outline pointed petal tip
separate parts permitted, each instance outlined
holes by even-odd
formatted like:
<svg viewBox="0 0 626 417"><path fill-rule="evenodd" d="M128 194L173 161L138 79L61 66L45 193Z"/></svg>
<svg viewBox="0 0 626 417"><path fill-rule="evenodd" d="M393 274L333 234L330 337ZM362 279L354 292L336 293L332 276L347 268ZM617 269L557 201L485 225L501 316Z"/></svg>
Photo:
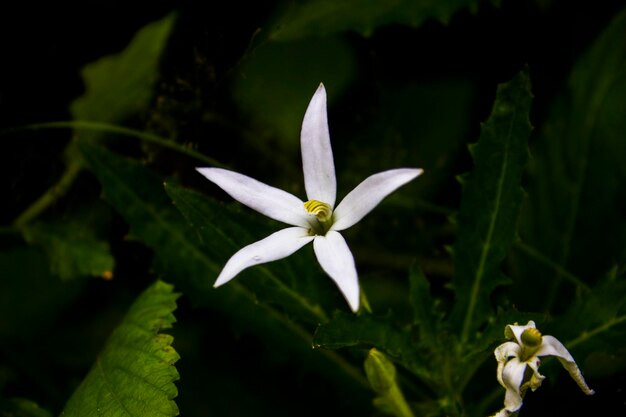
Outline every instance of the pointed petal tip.
<svg viewBox="0 0 626 417"><path fill-rule="evenodd" d="M213 288L216 288L220 287L235 277L224 277L223 274L220 274L217 278L214 284L213 283Z"/></svg>
<svg viewBox="0 0 626 417"><path fill-rule="evenodd" d="M424 173L424 170L421 168L405 168L406 172L411 174L411 179L408 181L410 181L418 177Z"/></svg>
<svg viewBox="0 0 626 417"><path fill-rule="evenodd" d="M195 167L195 170L199 173L204 176L208 179L211 172L215 170L217 168L207 167Z"/></svg>
<svg viewBox="0 0 626 417"><path fill-rule="evenodd" d="M358 313L360 306L360 291L358 287L358 282L357 285L357 289L356 294L348 288L340 288L341 291L350 308L353 313Z"/></svg>
<svg viewBox="0 0 626 417"><path fill-rule="evenodd" d="M356 300L347 300L353 313L357 313L359 309L360 305L358 297Z"/></svg>
<svg viewBox="0 0 626 417"><path fill-rule="evenodd" d="M324 84L321 81L320 83L314 94L314 97L320 97L320 96L324 97L324 101L326 97L326 92Z"/></svg>

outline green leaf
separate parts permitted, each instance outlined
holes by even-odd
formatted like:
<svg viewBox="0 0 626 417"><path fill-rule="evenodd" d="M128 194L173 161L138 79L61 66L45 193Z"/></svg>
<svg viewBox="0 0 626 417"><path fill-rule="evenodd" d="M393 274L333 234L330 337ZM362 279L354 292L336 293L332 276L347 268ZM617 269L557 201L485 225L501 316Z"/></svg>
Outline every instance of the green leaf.
<svg viewBox="0 0 626 417"><path fill-rule="evenodd" d="M119 123L139 113L147 107L152 96L154 84L158 74L158 63L174 23L175 15L171 14L159 21L151 23L139 31L123 52L105 57L84 67L82 73L86 87L86 93L72 102L70 111L74 120ZM28 223L65 195L81 172L84 164L76 147L76 140L79 136L78 131L65 150L66 168L61 178L22 213L13 223L20 228ZM80 136L94 138L103 136L103 129L93 129L89 131L81 131ZM53 127L53 123L46 127Z"/></svg>
<svg viewBox="0 0 626 417"><path fill-rule="evenodd" d="M0 400L0 417L52 417L53 415L51 412L42 408L35 402L21 398L13 398L6 400Z"/></svg>
<svg viewBox="0 0 626 417"><path fill-rule="evenodd" d="M85 66L82 71L86 86L86 93L71 104L71 112L75 120L87 120L105 122L119 122L134 114L138 113L144 109L152 96L152 90L158 74L158 62L167 42L175 20L175 14L170 14L160 20L147 25L139 31L124 50L118 54L107 56Z"/></svg>
<svg viewBox="0 0 626 417"><path fill-rule="evenodd" d="M421 25L426 19L435 19L445 23L449 21L452 15L460 10L468 8L476 11L480 0L445 0L425 1L403 0L383 1L361 0L352 1L342 0L338 1L328 0L310 0L305 2L290 4L276 24L269 38L283 40L296 39L311 36L322 36L342 31L353 30L367 37L378 27L394 23L417 27ZM497 0L491 3L499 3Z"/></svg>
<svg viewBox="0 0 626 417"><path fill-rule="evenodd" d="M62 417L119 416L139 417L144 416L174 416L179 414L177 406L173 400L177 395L177 389L173 382L180 378L173 364L180 358L171 345L174 337L160 332L171 327L175 320L172 313L176 308L176 300L178 296L170 285L158 280L138 297L121 323L113 332L89 373L70 398L61 415Z"/></svg>
<svg viewBox="0 0 626 417"><path fill-rule="evenodd" d="M597 282L618 262L626 262L626 228L623 199L626 189L626 166L622 157L626 154L626 108L623 101L626 96L626 19L626 11L621 11L576 64L570 76L567 90L553 106L549 119L534 142L527 188L529 196L527 206L523 213L520 232L523 239L556 264L588 282ZM573 290L562 287L564 275L560 270L541 268L534 257L520 256L516 263L525 277L520 287L532 287L536 290L525 302L526 308L549 309L557 302L562 310L568 307L570 297L558 297L564 290L573 297ZM546 294L540 298L535 294Z"/></svg>
<svg viewBox="0 0 626 417"><path fill-rule="evenodd" d="M597 284L590 293L586 293L584 297L579 297L565 314L555 319L552 324L554 331L569 349L575 350L575 356L582 354L590 355L590 359L584 363L586 371L597 374L607 375L626 369L626 350L618 347L624 346L624 336L626 329L626 276L616 276L613 270ZM606 355L606 360L596 360ZM621 359L621 365L618 364Z"/></svg>
<svg viewBox="0 0 626 417"><path fill-rule="evenodd" d="M46 252L49 260L51 273L58 276L62 279L70 279L87 276L103 277L107 279L111 279L115 261L110 251L109 243L95 236L95 231L81 221L70 221L64 222L47 223L39 222L27 225L22 231L25 239L31 244L41 245Z"/></svg>
<svg viewBox="0 0 626 417"><path fill-rule="evenodd" d="M409 276L410 290L409 295L414 314L414 323L420 330L421 340L427 342L432 348L436 348L437 340L437 332L442 316L437 313L437 303L430 291L430 285L421 268L416 265L411 270Z"/></svg>
<svg viewBox="0 0 626 417"><path fill-rule="evenodd" d="M528 157L528 138L532 128L528 119L531 102L530 84L527 71L523 70L509 82L499 86L490 118L483 125L479 142L469 146L474 160L474 169L462 180L463 190L461 207L458 215L459 233L454 248L454 275L452 283L457 300L453 312L454 323L462 323L460 342L465 344L492 313L489 297L494 288L509 281L501 271L500 266L515 237L518 214L523 196L521 185L522 173Z"/></svg>
<svg viewBox="0 0 626 417"><path fill-rule="evenodd" d="M338 312L329 323L320 325L316 330L313 343L315 348L336 349L350 347L370 348L375 347L384 352L400 364L425 380L430 380L430 375L425 364L417 356L413 346L410 332L398 329L388 318L379 317L368 314L364 314L357 316Z"/></svg>

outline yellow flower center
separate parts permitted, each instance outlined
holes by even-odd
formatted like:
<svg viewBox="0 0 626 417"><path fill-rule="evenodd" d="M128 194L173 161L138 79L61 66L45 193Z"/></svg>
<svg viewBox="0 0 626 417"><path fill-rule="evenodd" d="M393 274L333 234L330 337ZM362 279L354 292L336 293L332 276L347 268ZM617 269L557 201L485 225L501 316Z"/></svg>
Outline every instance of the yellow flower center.
<svg viewBox="0 0 626 417"><path fill-rule="evenodd" d="M522 343L522 348L520 356L520 360L524 362L532 358L539 349L542 343L542 334L538 329L534 328L529 328L523 331L520 338Z"/></svg>
<svg viewBox="0 0 626 417"><path fill-rule="evenodd" d="M313 214L315 217L316 222L311 222L311 233L315 235L325 235L332 224L332 220L333 212L332 208L329 204L315 200L310 200L304 203L304 206L307 212Z"/></svg>

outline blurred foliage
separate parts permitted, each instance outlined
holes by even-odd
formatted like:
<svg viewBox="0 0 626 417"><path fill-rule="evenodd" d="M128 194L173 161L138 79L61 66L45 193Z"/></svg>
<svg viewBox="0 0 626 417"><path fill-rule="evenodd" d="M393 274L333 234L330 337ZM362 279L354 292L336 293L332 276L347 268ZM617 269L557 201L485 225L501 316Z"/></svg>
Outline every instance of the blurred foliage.
<svg viewBox="0 0 626 417"><path fill-rule="evenodd" d="M344 92L355 75L356 68L352 51L346 41L340 38L332 38L321 40L305 40L297 42L265 44L254 50L239 69L241 76L234 87L234 95L243 111L247 112L259 125L254 131L267 131L266 136L277 139L282 152L298 150L298 141L293 139L299 136L302 116L292 110L296 108L306 108L310 94L322 80L331 93L330 100ZM265 157L271 158L273 154L269 153ZM262 152L266 147L260 147Z"/></svg>
<svg viewBox="0 0 626 417"><path fill-rule="evenodd" d="M99 239L93 235L93 230L83 222L77 222L75 217L70 220L59 223L33 223L26 226L23 231L24 237L27 243L40 245L46 250L51 273L63 279L70 279L78 277L90 276L101 277L108 279L112 278L114 260L108 242Z"/></svg>
<svg viewBox="0 0 626 417"><path fill-rule="evenodd" d="M435 19L447 22L455 12L467 8L474 10L478 8L479 0L452 0L434 1L430 0L422 1L400 0L381 2L366 0L349 1L311 0L300 3L294 2L285 6L284 15L281 15L270 37L277 40L296 39L309 36L323 36L328 34L350 30L358 32L365 36L370 36L376 28L387 24L394 23L417 27L428 19Z"/></svg>
<svg viewBox="0 0 626 417"><path fill-rule="evenodd" d="M73 119L106 122L120 122L143 111L153 94L153 87L158 78L158 63L172 30L176 17L172 14L156 22L151 23L138 32L130 42L128 47L119 54L104 57L95 62L86 65L82 70L82 76L85 82L85 94L73 102L70 107Z"/></svg>
<svg viewBox="0 0 626 417"><path fill-rule="evenodd" d="M593 4L582 17L569 2L507 2L462 0L373 2L312 0L305 2L286 1L211 9L189 3L148 25L143 12L162 8L155 3L119 18L135 24L136 35L111 30L98 34L120 52L102 47L83 59L53 62L83 77L84 94L69 89L64 97L49 96L50 106L65 108L74 120L50 122L48 116L33 113L26 127L3 121L6 163L21 159L22 151L12 153L11 143L34 142L27 152L41 152L60 172L37 166L11 173L6 196L33 182L49 188L31 202L11 198L9 213L20 213L0 236L0 416L46 417L65 409L64 415L177 415L233 415L312 416L332 412L343 415L483 416L498 408L504 393L496 379L492 349L503 340L504 325L534 319L543 332L564 342L599 395L583 400L572 394L565 402L549 397L540 405L571 414L587 407L595 413L623 414L626 312L626 235L625 172L626 12L615 6ZM236 250L277 230L278 225L242 207L196 173L194 166L228 166L299 195L304 195L298 147L300 126L310 96L321 81L329 92L329 119L340 197L371 173L400 166L425 168L425 174L380 205L360 225L346 232L369 303L354 315L307 247L285 260L251 268L218 290L211 287L222 266ZM56 151L38 145L53 131L69 133ZM182 295L172 336L159 333L174 324L174 285ZM569 393L572 387L560 382L540 392ZM118 317L135 298L128 315ZM546 373L563 372L547 364Z"/></svg>
<svg viewBox="0 0 626 417"><path fill-rule="evenodd" d="M626 190L626 170L621 162L626 151L624 137L626 126L621 108L626 92L626 46L622 40L626 34L626 14L621 12L575 65L570 76L566 92L555 103L549 118L535 139L527 189L529 194L523 216L520 233L524 241L536 248L558 265L562 265L584 283L595 283L617 264L623 270L626 240L624 195ZM555 270L547 271L542 265L524 258L519 261L519 266L538 291L548 294L546 298L524 301L528 308L541 309L563 308L559 295L565 292L570 295L572 287L565 285L563 274Z"/></svg>
<svg viewBox="0 0 626 417"><path fill-rule="evenodd" d="M46 410L40 407L35 403L26 399L17 398L0 402L0 416L5 417L51 417L54 415Z"/></svg>

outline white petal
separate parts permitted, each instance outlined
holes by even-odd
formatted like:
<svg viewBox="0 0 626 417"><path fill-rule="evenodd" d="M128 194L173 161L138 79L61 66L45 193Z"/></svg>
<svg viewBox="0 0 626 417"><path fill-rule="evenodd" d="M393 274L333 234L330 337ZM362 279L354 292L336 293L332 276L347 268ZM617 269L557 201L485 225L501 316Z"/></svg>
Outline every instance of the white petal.
<svg viewBox="0 0 626 417"><path fill-rule="evenodd" d="M358 310L360 293L357 273L353 256L347 244L342 236L337 232L330 231L324 236L316 236L314 242L314 248L316 256L323 270L333 279L348 302L351 308L355 312Z"/></svg>
<svg viewBox="0 0 626 417"><path fill-rule="evenodd" d="M536 355L539 356L556 356L578 385L585 394L590 395L594 394L594 391L587 385L581 372L570 353L569 352L562 343L552 336L543 336L542 345Z"/></svg>
<svg viewBox="0 0 626 417"><path fill-rule="evenodd" d="M530 388L534 391L541 386L542 382L545 378L538 370L540 362L539 357L535 356L527 361L527 365L533 370L533 373L530 380L528 384L529 384Z"/></svg>
<svg viewBox="0 0 626 417"><path fill-rule="evenodd" d="M499 411L499 412L492 416L493 417L509 417L511 413L508 410L504 409L503 409Z"/></svg>
<svg viewBox="0 0 626 417"><path fill-rule="evenodd" d="M292 227L278 231L263 239L247 246L235 253L228 261L219 275L213 287L217 287L229 281L242 271L248 267L281 259L286 257L292 254L309 242L314 239L314 236L310 236L306 229L298 227Z"/></svg>
<svg viewBox="0 0 626 417"><path fill-rule="evenodd" d="M506 363L502 375L502 379L506 388L506 392L504 402L505 409L510 412L514 412L520 409L522 405L522 397L520 394L520 386L523 380L526 367L525 363L520 362L516 357Z"/></svg>
<svg viewBox="0 0 626 417"><path fill-rule="evenodd" d="M295 226L310 227L307 218L307 213L301 200L288 192L272 187L245 175L219 168L196 168L198 172L217 185L237 201L273 219Z"/></svg>
<svg viewBox="0 0 626 417"><path fill-rule="evenodd" d="M495 357L498 362L504 362L510 357L519 357L519 355L521 348L517 343L511 342L505 342L496 348L494 352Z"/></svg>
<svg viewBox="0 0 626 417"><path fill-rule="evenodd" d="M512 357L519 358L519 355L521 348L517 343L511 342L506 342L495 348L494 355L498 363L497 372L497 378L499 382L502 386L506 388L506 386L502 378L504 367L509 358Z"/></svg>
<svg viewBox="0 0 626 417"><path fill-rule="evenodd" d="M310 102L305 114L301 131L301 148L305 188L309 200L317 200L328 204L333 208L336 200L336 181L334 164L327 119L326 94L323 84L321 83Z"/></svg>
<svg viewBox="0 0 626 417"><path fill-rule="evenodd" d="M407 183L420 175L424 171L421 169L415 169L403 168L385 171L373 175L367 178L349 193L341 202L334 211L334 222L330 230L340 231L350 227L359 221L382 201L387 196L401 186Z"/></svg>
<svg viewBox="0 0 626 417"><path fill-rule="evenodd" d="M526 325L507 325L505 328L505 337L508 339L515 339L518 344L522 345L521 338L521 334L526 330L530 328L536 328L534 321L530 320Z"/></svg>

